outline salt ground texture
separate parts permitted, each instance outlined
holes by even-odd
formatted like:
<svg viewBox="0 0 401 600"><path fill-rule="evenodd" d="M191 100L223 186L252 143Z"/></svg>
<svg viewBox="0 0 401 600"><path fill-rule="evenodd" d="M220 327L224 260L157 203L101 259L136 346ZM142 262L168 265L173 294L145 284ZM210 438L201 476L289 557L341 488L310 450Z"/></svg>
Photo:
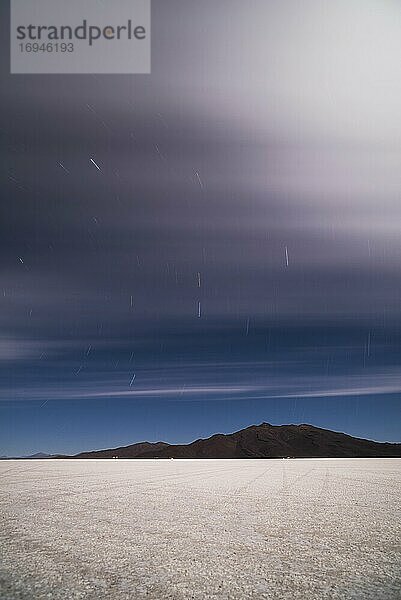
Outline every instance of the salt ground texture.
<svg viewBox="0 0 401 600"><path fill-rule="evenodd" d="M401 459L295 460L64 460L4 461L0 463L2 525L0 529L1 565L0 596L2 600L33 599L199 599L338 599L388 600L401 598L401 524L400 519Z"/></svg>

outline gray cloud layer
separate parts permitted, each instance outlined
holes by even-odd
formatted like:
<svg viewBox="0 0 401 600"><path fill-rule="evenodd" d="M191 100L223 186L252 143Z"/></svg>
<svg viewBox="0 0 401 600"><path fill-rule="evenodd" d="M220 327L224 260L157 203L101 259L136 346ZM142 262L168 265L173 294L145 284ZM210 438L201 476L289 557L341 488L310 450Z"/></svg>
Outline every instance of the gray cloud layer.
<svg viewBox="0 0 401 600"><path fill-rule="evenodd" d="M4 196L0 244L2 277L0 360L18 371L25 360L23 394L34 394L30 388L74 375L88 346L110 345L114 361L119 360L120 347L132 345L143 359L142 368L154 363L147 347L159 347L159 331L169 323L168 340L184 339L182 352L192 352L193 339L206 335L211 372L200 385L217 392L213 362L228 351L218 345L219 327L246 329L247 318L273 323L319 319L321 335L314 343L322 346L326 324L346 318L364 317L367 332L399 319L401 289L399 224L401 220L400 186L401 88L401 18L397 2L373 0L306 1L194 2L153 0L153 67L151 76L10 76L3 56L2 113L5 117ZM100 360L96 376L81 387L76 378L68 384L66 394L98 394L122 389ZM321 380L308 391L303 384L279 393L298 394L347 389L345 382L326 386ZM375 386L372 378L349 389L388 389L386 381ZM45 358L45 369L37 368L30 353L37 349ZM180 378L178 389L172 374L166 389L177 390L188 380ZM132 367L125 364L121 382L126 380ZM228 378L218 385L233 388ZM12 392L6 382L3 398ZM275 393L266 379L262 386ZM252 382L238 382L245 390ZM242 332L235 342L243 345ZM70 344L77 350L72 359ZM189 319L191 336L186 334Z"/></svg>

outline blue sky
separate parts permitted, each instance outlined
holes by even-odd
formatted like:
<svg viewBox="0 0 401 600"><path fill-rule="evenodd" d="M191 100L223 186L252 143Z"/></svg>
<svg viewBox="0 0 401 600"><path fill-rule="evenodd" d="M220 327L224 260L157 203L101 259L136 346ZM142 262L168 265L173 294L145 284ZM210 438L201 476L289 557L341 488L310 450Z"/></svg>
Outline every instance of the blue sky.
<svg viewBox="0 0 401 600"><path fill-rule="evenodd" d="M35 349L36 355L3 363L1 395L0 454L29 454L38 451L74 453L81 450L123 445L145 440L163 440L173 443L184 443L219 432L227 433L258 422L285 423L307 423L381 441L400 441L400 380L399 373L400 335L394 326L342 323L285 323L270 325L249 320L223 324L195 319L161 329L144 344L143 336L129 335L116 341L99 339L84 347L74 344L51 347L47 356Z"/></svg>
<svg viewBox="0 0 401 600"><path fill-rule="evenodd" d="M69 452L151 439L183 441L264 421L276 423L306 422L380 440L401 440L399 401L401 390L401 204L399 200L401 164L400 12L397 2L369 1L222 0L218 1L152 0L152 73L148 75L10 75L8 60L8 5L1 4L1 112L3 117L0 240L0 454L21 454L38 451Z"/></svg>
<svg viewBox="0 0 401 600"><path fill-rule="evenodd" d="M317 426L380 441L400 441L399 420L401 405L399 395L376 397L346 397L339 399L316 398L305 400L256 400L214 401L194 400L186 402L147 400L107 400L87 402L71 401L51 402L44 407L35 402L0 407L1 422L0 431L2 443L0 452L10 455L27 455L40 451L55 453L75 453L84 450L115 447L146 440L153 441L163 440L172 443L186 443L217 432L230 433L252 424L267 422L272 424L295 423L312 423Z"/></svg>

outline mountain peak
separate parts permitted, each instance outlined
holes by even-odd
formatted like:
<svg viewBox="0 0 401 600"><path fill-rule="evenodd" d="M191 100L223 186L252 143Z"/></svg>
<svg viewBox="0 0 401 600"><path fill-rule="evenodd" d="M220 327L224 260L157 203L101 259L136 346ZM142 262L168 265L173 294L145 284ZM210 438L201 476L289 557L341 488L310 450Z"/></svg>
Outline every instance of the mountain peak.
<svg viewBox="0 0 401 600"><path fill-rule="evenodd" d="M206 439L198 439L189 444L173 445L162 442L151 443L144 442L122 447L106 450L87 452L76 455L72 458L232 458L318 458L329 457L336 458L359 457L401 457L401 444L381 443L353 437L346 434L320 428L307 424L272 425L264 422L259 425L253 425L230 434L217 433Z"/></svg>
<svg viewBox="0 0 401 600"><path fill-rule="evenodd" d="M38 452L31 455L26 456L25 458L35 459L48 458L52 456L52 455L46 453L40 452Z"/></svg>

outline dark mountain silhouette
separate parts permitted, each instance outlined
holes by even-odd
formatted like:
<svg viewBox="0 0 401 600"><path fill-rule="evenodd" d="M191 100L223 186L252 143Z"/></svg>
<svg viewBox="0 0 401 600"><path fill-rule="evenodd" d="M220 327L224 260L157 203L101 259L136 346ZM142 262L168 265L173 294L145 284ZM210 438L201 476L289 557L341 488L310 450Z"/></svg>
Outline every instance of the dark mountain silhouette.
<svg viewBox="0 0 401 600"><path fill-rule="evenodd" d="M170 445L163 442L149 443L151 442L142 442L124 447L118 447L118 448L95 451L84 452L76 455L72 458L112 458L116 457L121 458L136 458L143 454L148 452L157 454L159 452Z"/></svg>
<svg viewBox="0 0 401 600"><path fill-rule="evenodd" d="M248 427L232 434L217 434L205 439L199 439L189 444L181 445L171 445L163 442L155 443L146 442L118 448L80 453L72 458L239 458L281 458L285 457L304 458L318 458L331 457L335 458L358 457L401 457L401 444L387 443L381 443L357 438L341 433L323 429L306 424L273 426L267 423Z"/></svg>

